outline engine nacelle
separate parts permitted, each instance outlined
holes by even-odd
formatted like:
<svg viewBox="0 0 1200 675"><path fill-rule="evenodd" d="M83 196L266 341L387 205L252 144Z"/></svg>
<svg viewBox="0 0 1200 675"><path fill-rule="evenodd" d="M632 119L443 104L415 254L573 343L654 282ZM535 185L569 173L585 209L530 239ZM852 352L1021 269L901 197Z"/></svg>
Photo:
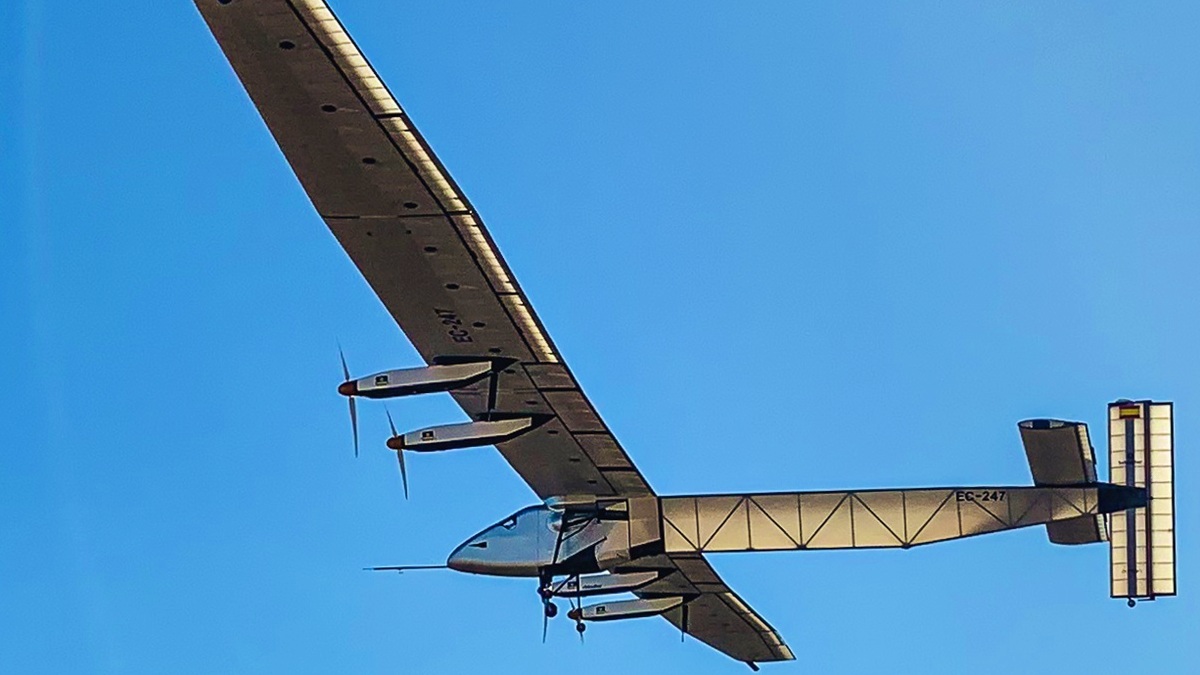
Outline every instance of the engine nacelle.
<svg viewBox="0 0 1200 675"><path fill-rule="evenodd" d="M506 441L528 432L548 420L550 417L526 416L517 418L463 423L429 427L391 437L387 442L387 446L394 450L409 450L419 452L431 452L492 445Z"/></svg>
<svg viewBox="0 0 1200 675"><path fill-rule="evenodd" d="M337 391L343 395L378 399L450 391L470 385L488 376L496 370L496 364L491 361L475 361L452 364L440 364L421 367L386 371L342 383Z"/></svg>
<svg viewBox="0 0 1200 675"><path fill-rule="evenodd" d="M678 596L655 598L644 598L595 604L572 610L568 613L568 617L577 621L604 621L636 618L659 615L683 604L683 598Z"/></svg>
<svg viewBox="0 0 1200 675"><path fill-rule="evenodd" d="M550 588L553 596L570 598L630 592L647 585L659 578L659 573L655 571L645 571L643 572L586 575L578 577L569 577L563 582Z"/></svg>

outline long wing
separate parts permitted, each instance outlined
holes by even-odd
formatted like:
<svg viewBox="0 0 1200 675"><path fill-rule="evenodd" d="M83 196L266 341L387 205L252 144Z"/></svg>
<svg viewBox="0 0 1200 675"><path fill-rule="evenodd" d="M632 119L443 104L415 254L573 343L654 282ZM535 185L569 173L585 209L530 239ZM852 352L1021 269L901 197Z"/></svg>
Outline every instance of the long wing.
<svg viewBox="0 0 1200 675"><path fill-rule="evenodd" d="M672 624L715 649L737 660L750 663L793 660L794 656L777 632L724 583L701 553L658 555L637 560L623 570L656 569L667 573L660 579L636 592L639 597L650 597L684 595L693 597L684 608L673 609L662 615Z"/></svg>
<svg viewBox="0 0 1200 675"><path fill-rule="evenodd" d="M196 0L197 6L322 218L422 357L431 364L438 357L504 357L516 360L499 378L492 409L502 413L547 413L554 418L530 433L499 445L500 452L541 498L559 495L638 496L653 492L589 402L559 354L474 209L323 0ZM492 392L483 384L453 394L465 412L474 419L489 411Z"/></svg>

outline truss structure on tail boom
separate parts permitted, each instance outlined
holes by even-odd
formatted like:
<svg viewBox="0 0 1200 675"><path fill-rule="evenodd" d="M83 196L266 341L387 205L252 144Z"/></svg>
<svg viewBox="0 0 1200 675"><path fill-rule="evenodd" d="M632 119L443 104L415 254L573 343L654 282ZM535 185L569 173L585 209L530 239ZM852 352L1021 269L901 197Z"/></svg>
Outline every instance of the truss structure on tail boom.
<svg viewBox="0 0 1200 675"><path fill-rule="evenodd" d="M902 548L1047 523L1097 515L1142 503L1143 491L1104 483L1075 487L980 487L776 493L751 495L662 497L661 502L663 542L667 553L870 548Z"/></svg>

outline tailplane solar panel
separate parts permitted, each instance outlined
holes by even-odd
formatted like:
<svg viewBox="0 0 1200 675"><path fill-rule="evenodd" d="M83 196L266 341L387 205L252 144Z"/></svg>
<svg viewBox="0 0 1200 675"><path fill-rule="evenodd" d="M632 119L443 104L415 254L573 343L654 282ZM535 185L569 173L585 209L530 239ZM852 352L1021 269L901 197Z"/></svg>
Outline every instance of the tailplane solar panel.
<svg viewBox="0 0 1200 675"><path fill-rule="evenodd" d="M1122 400L1108 405L1110 480L1114 484L1146 488L1149 498L1146 506L1110 514L1111 597L1127 598L1131 607L1137 599L1148 600L1176 594L1174 491L1174 466L1173 404L1168 402Z"/></svg>

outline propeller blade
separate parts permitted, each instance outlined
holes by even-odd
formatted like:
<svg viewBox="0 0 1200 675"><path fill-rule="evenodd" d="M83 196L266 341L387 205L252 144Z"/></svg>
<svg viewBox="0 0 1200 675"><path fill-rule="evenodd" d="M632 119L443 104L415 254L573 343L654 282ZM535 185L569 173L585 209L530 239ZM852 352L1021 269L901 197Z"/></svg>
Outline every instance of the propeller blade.
<svg viewBox="0 0 1200 675"><path fill-rule="evenodd" d="M347 397L349 402L349 410L352 427L352 429L355 457L359 457L359 440L357 414L356 403L355 397L352 395ZM342 349L339 343L338 348L345 382L349 382L351 378L347 363Z"/></svg>
<svg viewBox="0 0 1200 675"><path fill-rule="evenodd" d="M405 462L404 457L404 450L397 450L397 458L402 480L403 487L406 500L409 498L409 489ZM385 407L385 413L387 417L392 437L399 436L393 420L390 414L390 410Z"/></svg>
<svg viewBox="0 0 1200 675"><path fill-rule="evenodd" d="M397 457L401 475L405 499L409 499L409 491L408 482L403 450L397 450Z"/></svg>
<svg viewBox="0 0 1200 675"><path fill-rule="evenodd" d="M394 437L399 435L395 426L392 418L390 414L390 410L385 407L385 413L387 416L392 437Z"/></svg>
<svg viewBox="0 0 1200 675"><path fill-rule="evenodd" d="M355 458L359 457L359 440L357 416L356 401L354 397L348 397L349 409L352 426L353 441Z"/></svg>

